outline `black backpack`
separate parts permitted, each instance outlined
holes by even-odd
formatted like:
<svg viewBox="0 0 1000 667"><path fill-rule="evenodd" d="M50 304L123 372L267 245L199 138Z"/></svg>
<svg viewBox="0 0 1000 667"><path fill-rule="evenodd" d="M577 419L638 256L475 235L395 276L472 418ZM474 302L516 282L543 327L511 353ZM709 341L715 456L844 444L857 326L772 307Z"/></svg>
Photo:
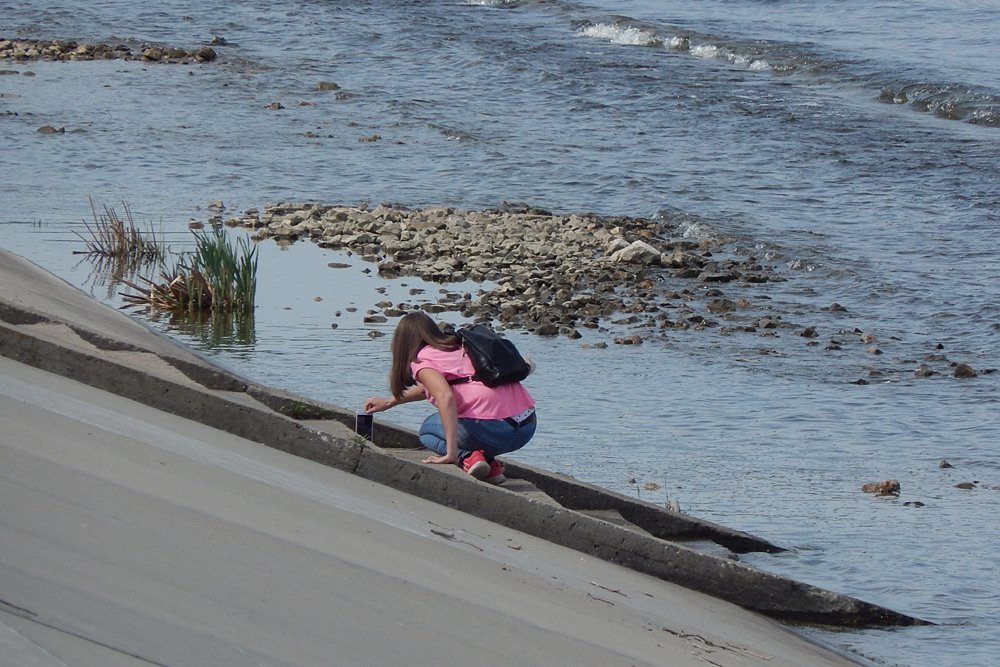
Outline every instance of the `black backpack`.
<svg viewBox="0 0 1000 667"><path fill-rule="evenodd" d="M461 339L465 353L469 356L476 371L474 376L449 380L449 384L460 384L474 380L479 381L489 387L495 387L524 380L532 372L532 367L522 356L512 342L500 336L489 327L481 323L452 331Z"/></svg>

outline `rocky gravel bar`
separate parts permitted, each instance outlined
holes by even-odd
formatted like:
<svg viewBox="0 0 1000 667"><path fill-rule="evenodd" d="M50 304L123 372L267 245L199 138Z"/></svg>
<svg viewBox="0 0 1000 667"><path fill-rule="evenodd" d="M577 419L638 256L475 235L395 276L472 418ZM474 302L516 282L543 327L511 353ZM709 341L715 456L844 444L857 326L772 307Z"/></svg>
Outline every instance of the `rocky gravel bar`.
<svg viewBox="0 0 1000 667"><path fill-rule="evenodd" d="M501 323L504 327L525 329L544 336L582 337L581 328L602 329L607 323L660 330L720 327L713 317L751 306L746 299L727 299L720 288L726 284L747 286L781 279L772 267L762 265L754 256L736 256L735 244L684 238L680 229L667 220L579 213L560 215L527 205L509 204L476 212L447 207L412 209L399 205L380 205L374 208L301 203L273 203L226 220L219 214L209 222L252 228L256 239L271 239L284 243L307 238L325 248L350 251L375 265L379 274L388 278L415 276L434 283L478 282L490 286L474 294L443 290L437 301L421 303L378 303L382 316L394 317L418 307L430 312L459 311L465 318ZM633 344L643 341L638 333L614 339L619 344Z"/></svg>
<svg viewBox="0 0 1000 667"><path fill-rule="evenodd" d="M70 40L31 40L9 39L0 37L0 59L7 59L19 62L39 60L60 61L121 60L181 64L204 63L214 61L217 56L216 51L209 46L201 46L191 49L145 44L132 46L122 43L111 44L105 43L88 44Z"/></svg>

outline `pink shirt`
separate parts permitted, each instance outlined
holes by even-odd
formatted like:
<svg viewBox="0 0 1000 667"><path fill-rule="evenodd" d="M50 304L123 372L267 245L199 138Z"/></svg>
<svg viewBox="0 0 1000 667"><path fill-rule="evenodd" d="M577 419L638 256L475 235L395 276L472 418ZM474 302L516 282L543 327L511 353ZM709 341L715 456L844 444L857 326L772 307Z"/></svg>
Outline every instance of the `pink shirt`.
<svg viewBox="0 0 1000 667"><path fill-rule="evenodd" d="M459 418L490 419L506 419L534 406L534 400L527 390L519 383L508 384L493 388L488 387L477 380L452 386ZM461 348L451 351L439 350L430 346L426 346L421 349L411 367L414 378L418 378L419 371L426 368L431 368L439 372L448 380L472 376L475 370L470 360ZM430 402L435 403L433 398L425 389L425 394Z"/></svg>

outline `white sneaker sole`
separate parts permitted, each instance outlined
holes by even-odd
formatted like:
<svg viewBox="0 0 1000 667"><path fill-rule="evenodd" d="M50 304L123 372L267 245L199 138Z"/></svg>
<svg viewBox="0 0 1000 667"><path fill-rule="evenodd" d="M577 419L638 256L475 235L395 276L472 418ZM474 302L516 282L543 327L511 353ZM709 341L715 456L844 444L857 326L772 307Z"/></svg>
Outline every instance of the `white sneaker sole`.
<svg viewBox="0 0 1000 667"><path fill-rule="evenodd" d="M467 474L478 480L484 480L490 472L490 465L484 461L478 461L467 470Z"/></svg>

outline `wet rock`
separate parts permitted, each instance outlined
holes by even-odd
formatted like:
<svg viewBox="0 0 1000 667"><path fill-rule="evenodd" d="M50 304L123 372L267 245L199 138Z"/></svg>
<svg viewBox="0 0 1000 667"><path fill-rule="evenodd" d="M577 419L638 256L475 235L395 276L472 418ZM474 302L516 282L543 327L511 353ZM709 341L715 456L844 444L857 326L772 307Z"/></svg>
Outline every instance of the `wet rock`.
<svg viewBox="0 0 1000 667"><path fill-rule="evenodd" d="M636 345L640 344L644 341L641 336L637 334L633 334L628 336L620 337L614 339L614 344L625 345Z"/></svg>
<svg viewBox="0 0 1000 667"><path fill-rule="evenodd" d="M542 324L535 329L535 333L540 336L554 336L559 334L559 328L556 324L546 323Z"/></svg>
<svg viewBox="0 0 1000 667"><path fill-rule="evenodd" d="M49 135L54 134L65 134L65 128L61 127L57 128L49 125L38 127L37 132L41 134L45 134Z"/></svg>
<svg viewBox="0 0 1000 667"><path fill-rule="evenodd" d="M683 279L691 279L699 277L701 273L700 269L694 268L683 268L685 269L680 269L673 273L673 277Z"/></svg>
<svg viewBox="0 0 1000 667"><path fill-rule="evenodd" d="M924 507L925 505L926 504L920 501L908 501L903 503L904 506L911 507Z"/></svg>
<svg viewBox="0 0 1000 667"><path fill-rule="evenodd" d="M975 378L979 376L970 365L963 363L959 363L955 365L954 372L954 377L962 379Z"/></svg>
<svg viewBox="0 0 1000 667"><path fill-rule="evenodd" d="M720 298L712 301L706 305L706 309L711 313L722 314L734 311L738 307L736 303L726 298Z"/></svg>
<svg viewBox="0 0 1000 667"><path fill-rule="evenodd" d="M933 376L935 373L930 367L925 364L922 364L914 370L915 377L920 377L924 378Z"/></svg>
<svg viewBox="0 0 1000 667"><path fill-rule="evenodd" d="M894 495L899 495L900 491L900 485L898 481L894 479L890 479L881 482L867 483L862 485L861 490L866 493L872 493L879 496Z"/></svg>
<svg viewBox="0 0 1000 667"><path fill-rule="evenodd" d="M814 338L819 336L816 326L810 326L798 333L799 336L809 338Z"/></svg>
<svg viewBox="0 0 1000 667"><path fill-rule="evenodd" d="M829 306L823 308L822 310L829 312L848 312L846 308L838 303L835 302Z"/></svg>
<svg viewBox="0 0 1000 667"><path fill-rule="evenodd" d="M975 481L970 482L962 482L955 485L955 489L956 488L963 490L971 490L976 488L979 483Z"/></svg>
<svg viewBox="0 0 1000 667"><path fill-rule="evenodd" d="M711 283L727 283L732 281L735 276L730 273L700 273L699 278L702 282Z"/></svg>
<svg viewBox="0 0 1000 667"><path fill-rule="evenodd" d="M318 91L335 91L340 89L339 85L333 82L325 81L321 81L316 84L315 89Z"/></svg>
<svg viewBox="0 0 1000 667"><path fill-rule="evenodd" d="M953 466L949 461L942 459L943 460L939 461L938 467L943 469L952 468Z"/></svg>

